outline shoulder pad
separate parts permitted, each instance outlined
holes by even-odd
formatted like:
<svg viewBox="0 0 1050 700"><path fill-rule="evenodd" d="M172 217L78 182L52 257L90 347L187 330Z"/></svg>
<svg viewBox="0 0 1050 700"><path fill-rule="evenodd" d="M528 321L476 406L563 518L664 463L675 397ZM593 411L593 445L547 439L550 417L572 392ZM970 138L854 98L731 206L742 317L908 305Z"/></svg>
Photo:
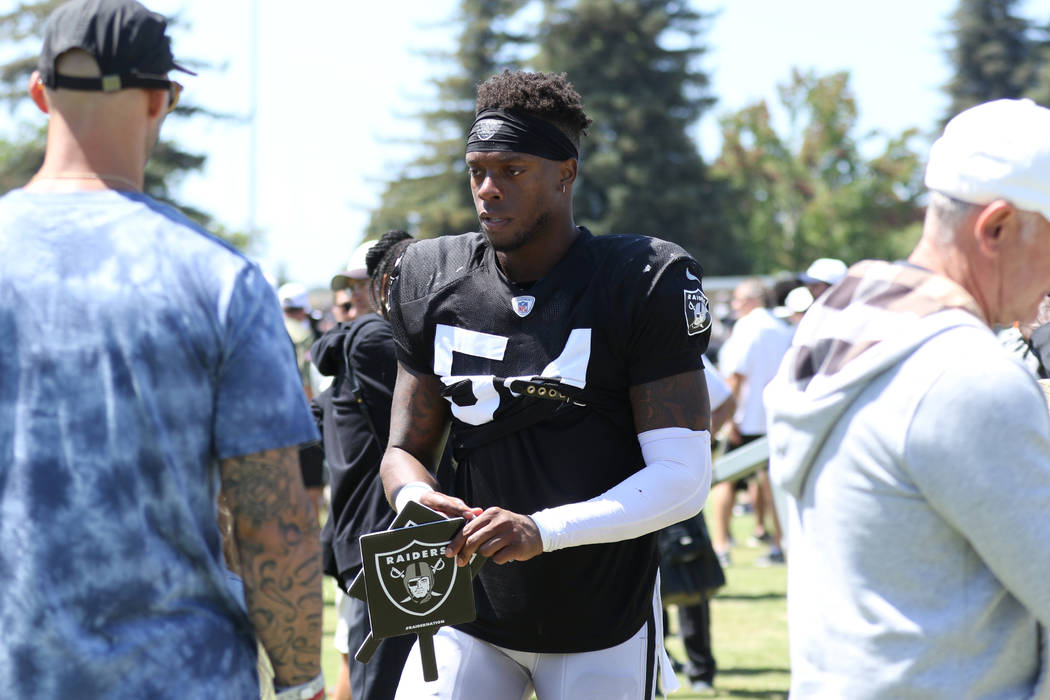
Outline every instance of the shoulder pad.
<svg viewBox="0 0 1050 700"><path fill-rule="evenodd" d="M668 267L677 262L684 261L698 279L702 277L702 267L684 248L675 243L652 237L636 235L604 235L594 237L594 244L603 250L603 256L607 262L604 268L614 272L615 278L623 280L648 280L650 290Z"/></svg>
<svg viewBox="0 0 1050 700"><path fill-rule="evenodd" d="M482 262L487 243L482 233L468 233L421 240L409 246L401 258L397 275L399 280L399 301L403 303L419 299L451 282L468 274Z"/></svg>

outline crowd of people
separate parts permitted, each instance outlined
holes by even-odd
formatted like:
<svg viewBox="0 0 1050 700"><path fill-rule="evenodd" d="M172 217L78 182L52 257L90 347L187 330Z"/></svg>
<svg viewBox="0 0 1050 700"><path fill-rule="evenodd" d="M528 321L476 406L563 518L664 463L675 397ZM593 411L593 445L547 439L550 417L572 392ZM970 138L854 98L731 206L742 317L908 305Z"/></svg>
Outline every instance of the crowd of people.
<svg viewBox="0 0 1050 700"><path fill-rule="evenodd" d="M1050 111L1027 100L1000 100L972 107L951 120L932 148L925 175L931 197L921 238L908 260L845 262L825 257L776 284L748 278L732 291L730 320L712 315L700 262L676 244L642 235L597 235L574 221L573 196L590 119L566 75L504 70L480 84L464 155L480 231L418 240L402 230L362 244L331 282L333 324L320 328L303 285L271 286L256 264L142 191L146 161L181 91L164 19L133 0L74 0L53 12L29 90L49 122L44 164L25 186L0 198L0 328L9 345L0 366L0 687L18 697L324 698L321 662L323 575L339 586L337 645L344 662L332 696L358 700L439 698L650 699L679 687L664 641L659 532L697 516L710 499L712 566L733 566L729 521L741 490L755 514L754 538L769 546L763 565L787 565L792 698L1049 698L1050 558L1039 522L1050 507L1050 413L1039 385L1050 358ZM476 619L436 630L437 680L423 671L424 650L410 635L386 640L366 665L353 659L370 632L367 602L343 593L364 566L357 538L385 529L411 501L465 523L443 550L443 565L464 567L484 555L473 584ZM709 691L715 682L708 600L678 607L692 688ZM728 450L768 440L770 464L748 483L712 483L713 447Z"/></svg>

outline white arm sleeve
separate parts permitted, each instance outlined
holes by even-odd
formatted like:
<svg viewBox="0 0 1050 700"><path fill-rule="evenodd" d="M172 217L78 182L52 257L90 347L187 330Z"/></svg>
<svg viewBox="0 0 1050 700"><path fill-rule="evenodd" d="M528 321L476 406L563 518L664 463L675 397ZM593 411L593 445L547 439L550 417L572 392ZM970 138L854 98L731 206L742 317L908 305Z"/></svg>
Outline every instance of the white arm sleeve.
<svg viewBox="0 0 1050 700"><path fill-rule="evenodd" d="M419 481L415 481L402 485L395 494L395 512L400 513L409 501L414 501L418 502L421 496L435 490L429 484Z"/></svg>
<svg viewBox="0 0 1050 700"><path fill-rule="evenodd" d="M542 510L530 515L540 532L545 553L567 547L627 540L652 532L695 515L703 506L710 487L712 467L709 432L673 427L647 431L638 435L644 461L646 466L604 493L590 500Z"/></svg>

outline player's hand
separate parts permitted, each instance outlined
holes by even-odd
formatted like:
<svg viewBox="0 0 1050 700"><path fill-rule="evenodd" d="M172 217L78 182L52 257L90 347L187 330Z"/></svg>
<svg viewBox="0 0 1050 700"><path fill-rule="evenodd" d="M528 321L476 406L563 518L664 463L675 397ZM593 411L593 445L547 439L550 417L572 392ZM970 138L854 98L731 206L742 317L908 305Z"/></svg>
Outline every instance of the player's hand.
<svg viewBox="0 0 1050 700"><path fill-rule="evenodd" d="M423 494L419 499L419 503L451 518L462 517L469 522L483 511L479 508L472 508L459 498L447 495L437 491L433 491Z"/></svg>
<svg viewBox="0 0 1050 700"><path fill-rule="evenodd" d="M511 561L525 561L543 552L543 545L540 532L531 518L496 507L492 507L484 510L481 514L467 522L446 548L446 556L455 557L459 566L465 566L476 552L488 557L496 564L501 564Z"/></svg>

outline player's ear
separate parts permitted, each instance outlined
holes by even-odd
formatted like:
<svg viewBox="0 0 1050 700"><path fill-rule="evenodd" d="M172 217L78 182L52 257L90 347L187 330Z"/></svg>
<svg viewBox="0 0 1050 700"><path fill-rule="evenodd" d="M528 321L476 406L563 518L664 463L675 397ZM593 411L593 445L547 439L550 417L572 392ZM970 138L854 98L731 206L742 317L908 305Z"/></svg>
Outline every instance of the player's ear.
<svg viewBox="0 0 1050 700"><path fill-rule="evenodd" d="M572 158L559 162L559 177L558 184L560 191L565 192L574 183L577 175L578 167L578 162L576 158Z"/></svg>

